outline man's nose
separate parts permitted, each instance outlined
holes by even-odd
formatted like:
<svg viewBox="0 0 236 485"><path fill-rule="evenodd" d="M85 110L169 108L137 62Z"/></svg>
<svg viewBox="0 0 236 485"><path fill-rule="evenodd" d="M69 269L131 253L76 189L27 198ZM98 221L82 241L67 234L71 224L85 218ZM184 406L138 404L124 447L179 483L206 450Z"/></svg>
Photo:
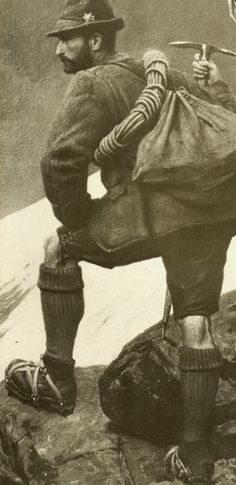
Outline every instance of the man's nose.
<svg viewBox="0 0 236 485"><path fill-rule="evenodd" d="M65 44L61 39L58 43L56 51L56 55L59 56L64 54L65 52Z"/></svg>

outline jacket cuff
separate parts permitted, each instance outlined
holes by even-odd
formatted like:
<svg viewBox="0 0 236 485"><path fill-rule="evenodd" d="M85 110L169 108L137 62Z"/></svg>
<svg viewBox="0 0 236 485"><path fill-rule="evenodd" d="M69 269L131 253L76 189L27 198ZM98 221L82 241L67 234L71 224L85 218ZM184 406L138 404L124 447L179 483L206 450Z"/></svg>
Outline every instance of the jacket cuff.
<svg viewBox="0 0 236 485"><path fill-rule="evenodd" d="M53 211L56 218L69 230L75 231L79 230L83 228L87 225L88 219L90 213L91 205L91 197L88 193L87 195L82 197L77 195L74 199L67 203L59 206L60 205L53 204Z"/></svg>

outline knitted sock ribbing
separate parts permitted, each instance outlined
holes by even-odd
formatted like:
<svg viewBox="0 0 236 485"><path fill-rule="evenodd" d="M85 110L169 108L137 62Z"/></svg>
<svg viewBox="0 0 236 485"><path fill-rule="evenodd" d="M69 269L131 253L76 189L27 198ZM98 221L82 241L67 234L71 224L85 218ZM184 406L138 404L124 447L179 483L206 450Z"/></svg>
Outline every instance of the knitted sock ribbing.
<svg viewBox="0 0 236 485"><path fill-rule="evenodd" d="M183 438L183 442L189 442L204 441L206 437L206 430L215 406L217 392L219 383L220 371L222 364L222 358L217 347L211 349L201 350L183 347L180 353L180 360L179 365L181 372L181 388L183 407L184 421Z"/></svg>
<svg viewBox="0 0 236 485"><path fill-rule="evenodd" d="M41 291L41 303L46 335L46 355L62 361L72 361L74 343L76 337L78 326L83 316L84 312L83 283L81 269L76 263L70 264L59 265L57 268L50 268L42 264L40 267L38 285Z"/></svg>

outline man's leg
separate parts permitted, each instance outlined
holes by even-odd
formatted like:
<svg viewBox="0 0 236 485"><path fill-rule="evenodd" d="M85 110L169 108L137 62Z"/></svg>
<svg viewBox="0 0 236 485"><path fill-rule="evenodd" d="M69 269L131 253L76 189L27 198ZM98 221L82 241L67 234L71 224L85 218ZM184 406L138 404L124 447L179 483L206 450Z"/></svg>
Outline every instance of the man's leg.
<svg viewBox="0 0 236 485"><path fill-rule="evenodd" d="M57 232L48 238L45 244L45 262L41 265L38 284L41 291L41 300L46 336L46 350L42 358L43 362L42 366L17 359L10 363L6 371L6 379L8 390L20 400L46 407L59 412L72 412L75 406L76 394L76 386L73 371L74 366L73 355L73 349L78 327L84 312L83 285L81 270L77 262L83 260L108 268L128 264L160 255L155 241L137 242L127 248L122 248L113 254L100 248L91 237L89 231L85 229L76 233L67 233L62 226ZM48 374L45 380L46 370ZM61 402L65 403L61 408Z"/></svg>
<svg viewBox="0 0 236 485"><path fill-rule="evenodd" d="M73 363L73 348L79 324L83 316L84 312L83 282L81 269L76 260L67 258L62 259L59 239L56 233L45 242L45 257L44 262L40 267L38 285L41 291L41 303L47 341L45 356L56 361Z"/></svg>
<svg viewBox="0 0 236 485"><path fill-rule="evenodd" d="M181 374L181 386L183 413L183 425L182 440L179 447L178 456L192 477L194 483L206 483L213 472L214 463L207 450L206 445L207 432L215 406L217 392L222 364L222 358L212 336L210 319L212 314L217 312L223 279L223 271L227 250L230 240L229 230L223 225L217 229L213 226L183 231L168 240L163 248L163 259L166 267L168 284L172 295L175 319L180 330L182 341L180 352L179 366Z"/></svg>
<svg viewBox="0 0 236 485"><path fill-rule="evenodd" d="M181 372L181 388L183 411L183 426L182 441L180 447L180 458L188 465L191 472L194 477L201 477L206 478L212 475L214 463L209 454L205 445L207 432L215 405L222 363L222 359L220 353L213 340L210 327L210 317L195 315L178 320L178 325L180 329L182 337L182 347L180 351L179 367Z"/></svg>
<svg viewBox="0 0 236 485"><path fill-rule="evenodd" d="M60 239L56 233L45 242L45 259L40 268L38 285L40 289L42 310L46 334L46 350L43 356L41 364L30 363L17 359L10 363L6 371L6 380L9 391L21 400L64 413L71 413L75 407L76 397L76 385L74 375L73 349L78 327L84 313L83 283L81 270L76 261L68 258L62 260Z"/></svg>

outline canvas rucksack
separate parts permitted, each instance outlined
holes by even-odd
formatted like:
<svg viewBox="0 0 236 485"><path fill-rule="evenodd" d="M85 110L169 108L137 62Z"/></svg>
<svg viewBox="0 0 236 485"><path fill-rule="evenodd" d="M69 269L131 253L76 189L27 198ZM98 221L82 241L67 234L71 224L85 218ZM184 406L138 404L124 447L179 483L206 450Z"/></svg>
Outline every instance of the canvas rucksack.
<svg viewBox="0 0 236 485"><path fill-rule="evenodd" d="M143 130L144 134L138 148L136 163L132 175L132 180L138 183L154 185L158 191L162 191L184 203L194 205L208 211L209 205L225 204L228 206L235 196L236 170L236 114L217 102L210 92L207 92L208 100L198 97L187 91L185 87L179 86L174 90L168 88L168 64L163 54L156 51L150 51L144 57L144 63L147 81L147 85L138 99L135 107L124 121L113 129L101 142L95 156L97 162L101 164L104 159L110 158L118 151L123 149Z"/></svg>

